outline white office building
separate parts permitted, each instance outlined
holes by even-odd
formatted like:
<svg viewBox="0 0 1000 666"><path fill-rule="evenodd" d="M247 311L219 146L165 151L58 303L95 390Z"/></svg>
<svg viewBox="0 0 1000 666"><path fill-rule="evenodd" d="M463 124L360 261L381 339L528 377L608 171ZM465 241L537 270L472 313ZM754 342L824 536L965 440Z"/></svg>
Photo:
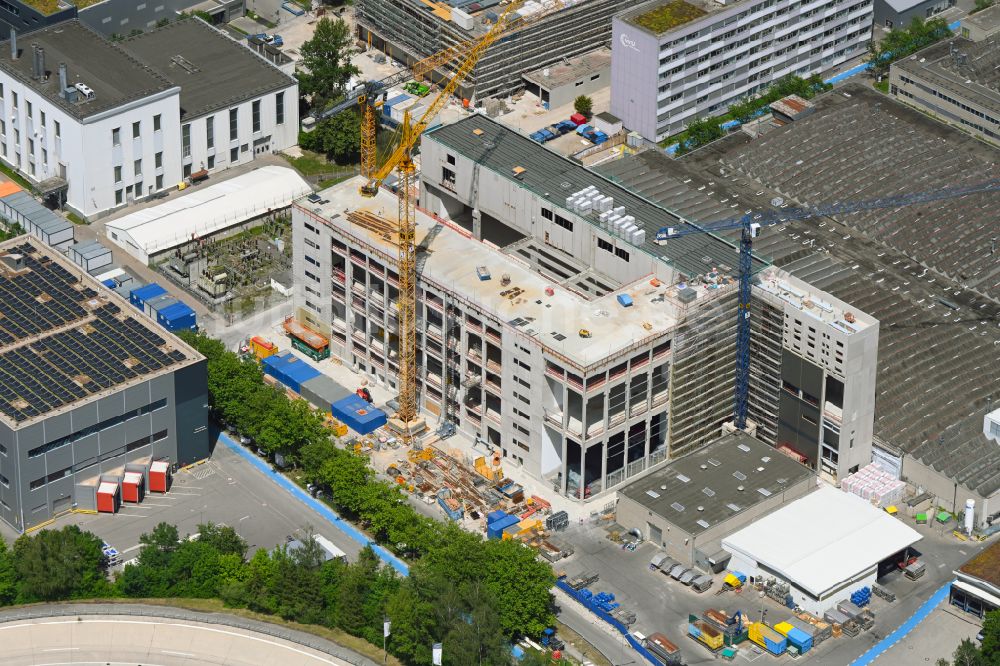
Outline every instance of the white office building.
<svg viewBox="0 0 1000 666"><path fill-rule="evenodd" d="M695 118L723 113L734 101L756 94L786 75L807 76L830 69L863 52L872 35L872 0L745 0L737 2L706 0L655 0L613 18L611 112L624 121L625 126L656 142L680 131Z"/></svg>
<svg viewBox="0 0 1000 666"><path fill-rule="evenodd" d="M43 195L85 217L99 216L163 189L174 187L185 177L203 169L210 172L253 159L255 155L291 146L297 142L297 82L252 52L196 18L178 22L120 43L113 43L74 20L24 35L16 35L0 49L0 158L27 178ZM214 136L208 132L209 118L214 118Z"/></svg>

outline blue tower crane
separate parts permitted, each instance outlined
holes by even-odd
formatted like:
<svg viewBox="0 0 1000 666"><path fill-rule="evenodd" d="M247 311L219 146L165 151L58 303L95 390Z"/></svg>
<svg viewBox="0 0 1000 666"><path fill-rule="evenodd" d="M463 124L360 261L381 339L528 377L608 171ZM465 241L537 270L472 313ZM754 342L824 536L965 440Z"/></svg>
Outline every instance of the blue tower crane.
<svg viewBox="0 0 1000 666"><path fill-rule="evenodd" d="M655 243L663 245L673 239L692 234L708 234L739 229L741 233L739 252L738 328L737 333L734 420L736 428L745 429L747 417L750 369L751 295L752 267L752 243L763 228L790 221L882 209L888 209L961 197L976 193L1000 190L1000 180L992 180L969 186L893 196L867 200L830 204L811 207L786 208L773 211L750 212L742 216L705 224L688 223L684 226L660 228L656 233Z"/></svg>

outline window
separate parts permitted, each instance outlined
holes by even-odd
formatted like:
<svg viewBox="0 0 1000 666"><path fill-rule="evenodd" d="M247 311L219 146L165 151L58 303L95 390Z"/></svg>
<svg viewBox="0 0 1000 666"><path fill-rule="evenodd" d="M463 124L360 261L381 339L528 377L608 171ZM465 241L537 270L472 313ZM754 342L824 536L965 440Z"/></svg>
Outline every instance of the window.
<svg viewBox="0 0 1000 666"><path fill-rule="evenodd" d="M61 136L61 126L59 122L58 121L54 121L54 126L55 134L56 138Z"/></svg>
<svg viewBox="0 0 1000 666"><path fill-rule="evenodd" d="M140 180L135 182L135 190L136 196L142 196L143 192L143 182Z"/></svg>
<svg viewBox="0 0 1000 666"><path fill-rule="evenodd" d="M183 157L190 157L191 153L190 128L190 124L184 124L182 127L182 135Z"/></svg>
<svg viewBox="0 0 1000 666"><path fill-rule="evenodd" d="M120 146L120 128L114 128L112 131L112 138L113 146Z"/></svg>
<svg viewBox="0 0 1000 666"><path fill-rule="evenodd" d="M154 131L161 131L161 115L158 114L153 116L153 125Z"/></svg>
<svg viewBox="0 0 1000 666"><path fill-rule="evenodd" d="M229 115L230 136L230 140L234 141L238 139L238 109L235 108L230 110Z"/></svg>
<svg viewBox="0 0 1000 666"><path fill-rule="evenodd" d="M456 173L446 167L442 167L442 182L450 185L454 186L456 182Z"/></svg>
<svg viewBox="0 0 1000 666"><path fill-rule="evenodd" d="M35 151L35 144L33 139L29 138L28 141L28 154L30 155L34 155Z"/></svg>
<svg viewBox="0 0 1000 666"><path fill-rule="evenodd" d="M132 125L132 133L133 139L139 139L141 132L141 121L135 121Z"/></svg>
<svg viewBox="0 0 1000 666"><path fill-rule="evenodd" d="M45 128L46 124L46 115L44 111L40 111L40 124L43 130Z"/></svg>
<svg viewBox="0 0 1000 666"><path fill-rule="evenodd" d="M142 174L142 162L141 158L134 161L134 168L133 173L136 177Z"/></svg>
<svg viewBox="0 0 1000 666"><path fill-rule="evenodd" d="M47 149L43 148L42 151L42 161L43 165L47 165L48 163Z"/></svg>
<svg viewBox="0 0 1000 666"><path fill-rule="evenodd" d="M553 214L551 210L546 208L541 208L541 216L545 219L549 220L553 220Z"/></svg>
<svg viewBox="0 0 1000 666"><path fill-rule="evenodd" d="M189 163L183 166L182 173L183 177L187 178L191 175L192 169L192 165Z"/></svg>
<svg viewBox="0 0 1000 666"><path fill-rule="evenodd" d="M260 100L252 101L252 130L255 134L261 131L261 104Z"/></svg>
<svg viewBox="0 0 1000 666"><path fill-rule="evenodd" d="M118 183L122 181L122 166L114 166L114 177L113 182Z"/></svg>
<svg viewBox="0 0 1000 666"><path fill-rule="evenodd" d="M119 189L115 191L115 201L116 205L121 205L123 202L123 189Z"/></svg>
<svg viewBox="0 0 1000 666"><path fill-rule="evenodd" d="M556 225L561 227L571 232L573 231L573 223L557 214L554 217L554 221Z"/></svg>
<svg viewBox="0 0 1000 666"><path fill-rule="evenodd" d="M275 97L275 110L276 124L280 125L284 124L285 117L284 100L284 92L278 92Z"/></svg>
<svg viewBox="0 0 1000 666"><path fill-rule="evenodd" d="M162 168L163 164L163 152L156 152L154 158L154 162L155 168Z"/></svg>
<svg viewBox="0 0 1000 666"><path fill-rule="evenodd" d="M208 149L214 148L214 117L209 116L206 120L206 144Z"/></svg>
<svg viewBox="0 0 1000 666"><path fill-rule="evenodd" d="M610 252L614 252L614 246L609 242L603 239L599 238L597 240L597 244L600 249Z"/></svg>
<svg viewBox="0 0 1000 666"><path fill-rule="evenodd" d="M207 159L207 169L212 170L215 166L215 157L214 155L210 155Z"/></svg>
<svg viewBox="0 0 1000 666"><path fill-rule="evenodd" d="M615 251L616 256L622 259L628 263L630 257L628 252L622 248L616 248Z"/></svg>
<svg viewBox="0 0 1000 666"><path fill-rule="evenodd" d="M26 108L28 117L31 118L33 117L33 106L31 102L30 101L26 101Z"/></svg>
<svg viewBox="0 0 1000 666"><path fill-rule="evenodd" d="M155 181L155 190L159 190L163 188L163 175L157 175Z"/></svg>
<svg viewBox="0 0 1000 666"><path fill-rule="evenodd" d="M238 147L235 147L230 150L230 161L236 163L239 159L239 151Z"/></svg>
<svg viewBox="0 0 1000 666"><path fill-rule="evenodd" d="M447 163L451 165L455 165L456 163L456 159L454 155L448 154L446 157Z"/></svg>
<svg viewBox="0 0 1000 666"><path fill-rule="evenodd" d="M17 110L19 105L18 96L17 92L12 92L12 106L15 114Z"/></svg>

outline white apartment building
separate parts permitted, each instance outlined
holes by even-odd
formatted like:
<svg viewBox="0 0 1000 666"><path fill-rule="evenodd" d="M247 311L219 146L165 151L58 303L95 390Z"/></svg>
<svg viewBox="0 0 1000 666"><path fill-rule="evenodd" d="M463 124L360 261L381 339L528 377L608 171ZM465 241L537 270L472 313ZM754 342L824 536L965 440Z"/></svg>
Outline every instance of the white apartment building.
<svg viewBox="0 0 1000 666"><path fill-rule="evenodd" d="M420 207L417 215L419 404L430 423L448 421L567 496L586 501L714 439L733 414L736 307L736 286L728 275L738 258L734 247L715 237L691 235L662 246L649 242L657 227L674 219L669 212L478 114L423 135ZM323 202L299 201L293 208L294 309L300 322L330 338L331 352L350 367L395 390L398 367L396 246L393 234L398 202L385 190L374 199L361 198L356 179L322 192ZM783 337L794 350L793 320L814 306L823 331L845 321L844 305L811 288L807 298L793 296L802 286L772 269L755 294L759 323L755 323L750 416L765 440L777 446L780 432L789 454L817 468L821 459L819 426L813 434L799 424L803 411L819 425L824 395L809 373L806 398L800 387L793 403L782 399L783 371L789 370L789 387L801 385L806 354L785 358ZM839 404L874 403L874 382L858 379L876 365L877 322L858 312L844 331L845 348L830 342L829 364L844 380ZM622 209L638 223L629 232L615 231L596 214L568 204L567 199L588 188L598 189L608 211ZM872 414L858 409L857 420L868 419L867 431L859 425L853 449L870 456ZM844 474L861 461L841 455L834 472ZM852 344L854 335L870 344Z"/></svg>
<svg viewBox="0 0 1000 666"><path fill-rule="evenodd" d="M113 43L74 20L24 35L16 35L0 49L0 158L25 176L44 195L86 217L99 216L160 190L176 186L184 178L202 169L213 171L253 159L256 154L288 147L298 141L297 83L246 48L195 18L177 22L121 43ZM212 115L220 119L214 146L198 132ZM230 135L229 118L235 112L237 133Z"/></svg>
<svg viewBox="0 0 1000 666"><path fill-rule="evenodd" d="M614 17L612 28L611 112L623 120L625 127L638 132L650 141L659 141L678 132L696 118L723 113L733 102L759 92L786 75L807 76L830 69L863 52L872 35L873 0L745 0L734 2L703 0L656 0Z"/></svg>

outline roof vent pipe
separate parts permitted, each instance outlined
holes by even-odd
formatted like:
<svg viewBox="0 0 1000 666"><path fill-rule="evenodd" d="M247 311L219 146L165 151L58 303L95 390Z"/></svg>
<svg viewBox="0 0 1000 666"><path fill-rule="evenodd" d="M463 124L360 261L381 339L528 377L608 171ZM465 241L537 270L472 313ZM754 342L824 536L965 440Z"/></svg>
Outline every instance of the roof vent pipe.
<svg viewBox="0 0 1000 666"><path fill-rule="evenodd" d="M60 62L58 67L59 71L59 79L60 91L63 92L68 86L67 67L64 62Z"/></svg>
<svg viewBox="0 0 1000 666"><path fill-rule="evenodd" d="M47 81L48 79L45 67L45 52L43 47L39 46L36 53L36 57L38 65L38 76L40 81Z"/></svg>
<svg viewBox="0 0 1000 666"><path fill-rule="evenodd" d="M32 78L38 81L41 77L39 62L39 46L33 43L31 46L32 50Z"/></svg>
<svg viewBox="0 0 1000 666"><path fill-rule="evenodd" d="M16 60L18 57L17 38L17 34L15 29L11 29L10 35L11 55L12 60Z"/></svg>

